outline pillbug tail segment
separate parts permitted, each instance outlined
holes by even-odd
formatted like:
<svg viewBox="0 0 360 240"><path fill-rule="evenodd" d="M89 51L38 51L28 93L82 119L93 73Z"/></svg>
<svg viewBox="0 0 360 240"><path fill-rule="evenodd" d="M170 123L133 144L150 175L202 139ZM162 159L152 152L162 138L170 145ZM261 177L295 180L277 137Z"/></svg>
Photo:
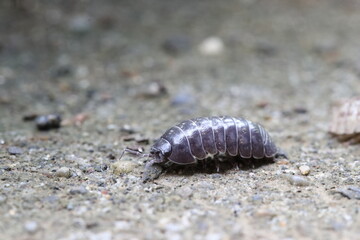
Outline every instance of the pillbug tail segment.
<svg viewBox="0 0 360 240"><path fill-rule="evenodd" d="M283 159L281 158L288 159L289 159L288 155L285 151L280 148L278 148L277 151L276 155L275 153L275 158L278 159Z"/></svg>
<svg viewBox="0 0 360 240"><path fill-rule="evenodd" d="M150 161L146 164L145 169L145 170L142 177L142 182L145 183L149 181L153 180L159 177L163 171L163 167L162 167L158 164L151 161Z"/></svg>

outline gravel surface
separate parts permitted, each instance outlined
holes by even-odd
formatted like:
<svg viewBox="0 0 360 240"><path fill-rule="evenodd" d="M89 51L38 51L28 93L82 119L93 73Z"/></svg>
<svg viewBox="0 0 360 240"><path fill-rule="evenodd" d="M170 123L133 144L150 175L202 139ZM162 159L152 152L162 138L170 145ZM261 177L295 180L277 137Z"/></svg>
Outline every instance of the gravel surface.
<svg viewBox="0 0 360 240"><path fill-rule="evenodd" d="M0 2L0 239L59 239L63 240L162 239L358 239L360 235L360 146L339 142L327 133L333 102L360 95L360 2L353 0L300 0L158 1L152 0L126 1L41 1L9 0ZM223 166L219 173L210 165L204 170L196 168L176 168L145 184L141 180L146 159L127 154L119 159L125 146L147 154L154 141L169 127L188 118L214 115L240 116L262 124L269 132L277 144L288 153L289 158L247 169L237 169ZM37 130L36 116L61 116L61 127Z"/></svg>

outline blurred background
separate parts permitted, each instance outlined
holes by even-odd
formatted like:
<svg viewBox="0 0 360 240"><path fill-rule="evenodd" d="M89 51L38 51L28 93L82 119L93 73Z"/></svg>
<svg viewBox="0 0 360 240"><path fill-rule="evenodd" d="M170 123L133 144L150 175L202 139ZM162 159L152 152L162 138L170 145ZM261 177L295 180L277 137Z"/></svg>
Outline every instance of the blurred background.
<svg viewBox="0 0 360 240"><path fill-rule="evenodd" d="M180 239L186 235L188 239L215 239L237 239L240 235L252 239L282 239L301 238L354 239L359 236L358 212L355 202L329 194L331 190L359 182L359 150L354 146L346 148L327 135L331 105L339 100L357 96L360 90L360 0L202 0L100 0L0 0L0 175L5 184L0 190L1 239L45 239L83 239L74 233L80 230L86 240L92 233L104 231L105 235L94 239L111 239L128 231L127 239L164 238ZM278 145L291 155L289 161L255 170L216 175L205 174L162 176L157 184L139 185L144 160L127 156L121 160L131 162L129 173L110 171L125 146L132 146L147 152L153 143L168 128L185 119L213 115L241 116L262 124L270 133ZM311 174L304 179L312 183L308 188L294 187L280 177L284 174L298 174L299 164L310 166ZM37 115L58 114L61 118L61 128L41 133L33 120ZM259 198L263 209L257 213ZM84 186L74 190L74 186Z"/></svg>
<svg viewBox="0 0 360 240"><path fill-rule="evenodd" d="M271 119L286 112L311 110L315 114L324 114L333 99L355 95L358 90L359 62L359 2L352 0L338 1L282 0L260 1L256 0L218 1L129 1L44 1L15 0L1 2L0 11L1 23L0 56L1 116L1 130L15 127L21 123L21 114L57 112L67 117L82 112L90 112L98 117L98 121L113 122L123 118L134 119L145 118L160 119L176 118L172 122L192 116L222 114L246 116L255 120Z"/></svg>

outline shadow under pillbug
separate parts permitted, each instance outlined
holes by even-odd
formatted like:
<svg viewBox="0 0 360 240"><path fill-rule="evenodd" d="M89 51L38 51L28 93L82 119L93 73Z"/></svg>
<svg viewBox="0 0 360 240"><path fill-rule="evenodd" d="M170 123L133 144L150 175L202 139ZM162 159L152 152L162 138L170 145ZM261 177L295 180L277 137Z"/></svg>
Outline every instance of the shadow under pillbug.
<svg viewBox="0 0 360 240"><path fill-rule="evenodd" d="M154 144L150 150L150 154L142 155L150 157L150 161L146 164L143 179L144 182L158 177L164 168L173 163L181 165L191 164L195 164L200 161L210 158L216 161L224 161L231 157L233 158L246 159L252 158L256 159L271 158L282 156L286 158L285 154L277 148L268 133L261 125L252 122L243 118L224 116L220 117L202 117L184 121L168 129Z"/></svg>

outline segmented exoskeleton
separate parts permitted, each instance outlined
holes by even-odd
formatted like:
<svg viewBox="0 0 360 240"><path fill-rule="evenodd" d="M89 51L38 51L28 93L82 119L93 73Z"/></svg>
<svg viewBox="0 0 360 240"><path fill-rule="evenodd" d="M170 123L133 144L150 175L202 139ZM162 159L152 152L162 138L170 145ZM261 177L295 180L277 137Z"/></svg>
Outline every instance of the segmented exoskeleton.
<svg viewBox="0 0 360 240"><path fill-rule="evenodd" d="M202 117L184 121L168 129L154 144L151 148L148 156L152 159L146 165L143 180L145 181L153 179L159 176L162 171L162 167L172 163L184 165L187 164L194 164L202 160L209 158L214 158L223 161L230 157L239 157L239 159L247 159L252 158L256 159L269 158L273 158L279 155L286 156L280 152L265 129L261 125L252 122L243 118L225 116L219 117Z"/></svg>

